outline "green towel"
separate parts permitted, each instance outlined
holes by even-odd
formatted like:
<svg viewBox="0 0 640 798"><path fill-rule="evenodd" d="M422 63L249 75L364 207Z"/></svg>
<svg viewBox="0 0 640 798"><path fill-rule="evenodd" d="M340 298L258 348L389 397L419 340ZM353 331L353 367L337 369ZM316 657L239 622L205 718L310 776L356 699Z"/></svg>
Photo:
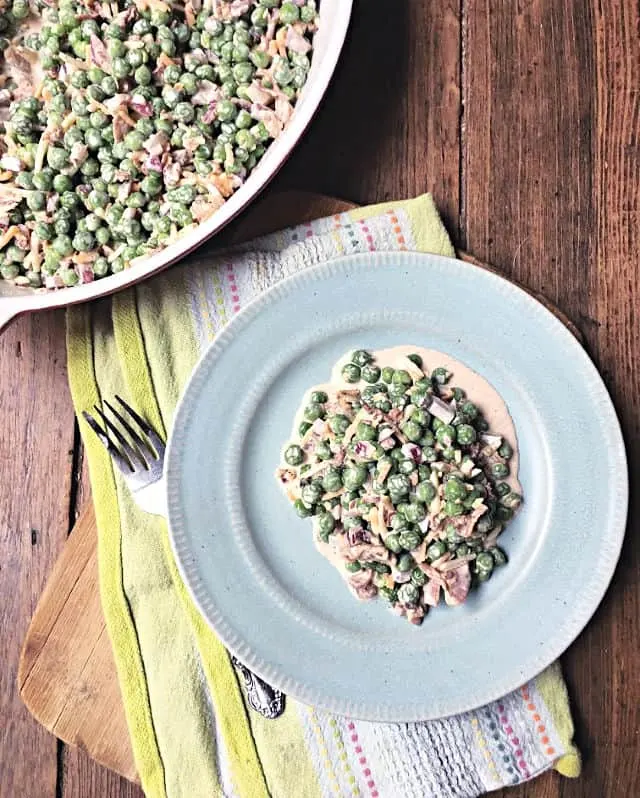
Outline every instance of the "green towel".
<svg viewBox="0 0 640 798"><path fill-rule="evenodd" d="M136 762L145 793L153 798L201 798L223 795L244 798L317 798L328 795L391 798L421 796L475 796L505 785L519 783L553 766L566 775L578 776L581 760L572 742L573 728L565 686L557 664L501 701L455 718L418 724L374 724L342 718L288 700L285 714L276 721L267 721L248 709L243 685L226 652L191 603L171 555L165 521L139 511L101 445L81 420L81 431L87 449L99 534L99 561L102 604L113 648ZM92 305L69 309L67 322L69 377L77 415L117 393L127 398L161 434L167 435L179 397L200 354L235 313L261 291L287 275L342 254L379 249L411 249L453 256L454 250L429 195L410 200L361 209L285 230L214 257L206 266L177 267L134 288Z"/></svg>

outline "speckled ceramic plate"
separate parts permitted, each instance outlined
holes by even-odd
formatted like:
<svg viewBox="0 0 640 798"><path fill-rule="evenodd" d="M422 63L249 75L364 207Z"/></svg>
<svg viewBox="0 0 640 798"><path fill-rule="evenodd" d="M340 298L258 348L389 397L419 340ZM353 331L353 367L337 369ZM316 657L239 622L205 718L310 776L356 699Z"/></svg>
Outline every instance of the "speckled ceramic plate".
<svg viewBox="0 0 640 798"><path fill-rule="evenodd" d="M526 293L493 274L453 259L410 253L378 253L341 259L285 280L236 316L199 362L180 405L168 454L168 501L172 544L182 575L201 612L230 650L262 677L301 701L364 719L407 721L439 717L474 708L519 686L557 658L582 630L604 595L620 552L626 519L628 486L624 446L614 409L599 374L579 344L557 319ZM439 607L417 628L390 613L381 602L357 603L334 568L315 551L309 522L298 519L274 479L280 451L305 388L327 379L333 364L345 351L361 347L376 349L402 344L416 344L449 353L487 378L504 398L516 425L521 456L520 476L526 503L500 539L511 561L459 608Z"/></svg>

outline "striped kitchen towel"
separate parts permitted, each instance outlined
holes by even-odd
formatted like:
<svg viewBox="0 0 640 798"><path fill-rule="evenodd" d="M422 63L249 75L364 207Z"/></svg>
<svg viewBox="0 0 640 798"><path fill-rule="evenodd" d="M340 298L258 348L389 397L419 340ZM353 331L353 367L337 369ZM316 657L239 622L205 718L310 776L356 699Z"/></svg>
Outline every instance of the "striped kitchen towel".
<svg viewBox="0 0 640 798"><path fill-rule="evenodd" d="M580 757L572 743L573 727L565 686L557 664L500 701L456 717L416 724L379 724L340 717L288 700L285 715L271 722L248 710L243 686L225 650L191 603L172 558L163 519L146 516L133 501L100 444L80 421L88 454L99 533L99 561L102 604L113 647L135 758L144 789L151 798L210 798L217 795L244 798L320 798L324 796L359 796L363 798L470 798L503 786L521 783L552 767L569 777L580 774ZM380 249L408 249L455 255L431 197L360 209L284 230L213 258L206 264L178 268L100 303L68 310L68 363L73 400L78 414L119 392L165 434L170 429L176 404L197 359L235 312L262 291L288 275L343 254Z"/></svg>

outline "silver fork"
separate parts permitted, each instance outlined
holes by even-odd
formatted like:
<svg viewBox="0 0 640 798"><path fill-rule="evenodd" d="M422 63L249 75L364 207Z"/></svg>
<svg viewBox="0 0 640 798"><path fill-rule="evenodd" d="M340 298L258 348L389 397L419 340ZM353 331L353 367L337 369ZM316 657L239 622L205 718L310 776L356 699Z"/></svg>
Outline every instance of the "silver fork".
<svg viewBox="0 0 640 798"><path fill-rule="evenodd" d="M165 453L165 444L155 430L117 394L115 398L121 409L117 410L109 401L102 400L111 418L98 406L94 406L95 415L101 420L103 427L89 412L83 411L83 416L106 449L121 472L136 502L144 512L167 517L163 472ZM231 660L243 676L250 706L266 718L275 720L284 710L285 695L267 684L232 655Z"/></svg>

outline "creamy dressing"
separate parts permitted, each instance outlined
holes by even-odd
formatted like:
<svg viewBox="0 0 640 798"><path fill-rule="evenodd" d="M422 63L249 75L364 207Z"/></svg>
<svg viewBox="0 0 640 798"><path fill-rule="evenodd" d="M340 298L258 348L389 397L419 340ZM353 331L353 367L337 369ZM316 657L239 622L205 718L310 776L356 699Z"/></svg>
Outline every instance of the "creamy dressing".
<svg viewBox="0 0 640 798"><path fill-rule="evenodd" d="M370 350L376 365L380 368L406 369L408 354L418 354L423 360L422 369L427 377L435 368L444 367L453 375L447 384L464 390L469 400L476 404L489 426L488 434L500 436L513 447L513 455L509 462L510 474L503 481L508 483L512 491L522 494L518 476L519 457L517 436L514 425L506 404L500 395L486 379L459 361L439 351L413 346L399 346L380 350ZM350 362L351 356L350 351L335 364L328 382L314 386L307 391L295 416L291 438L283 448L283 452L292 443L300 443L299 426L304 420L304 410L310 401L311 394L316 391L324 391L331 401L336 399L338 392L346 390L362 390L367 382L351 383L344 380L341 373L344 365ZM347 579L352 575L344 570L344 560L330 543L323 542L315 533L316 522L314 518L314 542L318 551L338 570L354 596L361 600Z"/></svg>

